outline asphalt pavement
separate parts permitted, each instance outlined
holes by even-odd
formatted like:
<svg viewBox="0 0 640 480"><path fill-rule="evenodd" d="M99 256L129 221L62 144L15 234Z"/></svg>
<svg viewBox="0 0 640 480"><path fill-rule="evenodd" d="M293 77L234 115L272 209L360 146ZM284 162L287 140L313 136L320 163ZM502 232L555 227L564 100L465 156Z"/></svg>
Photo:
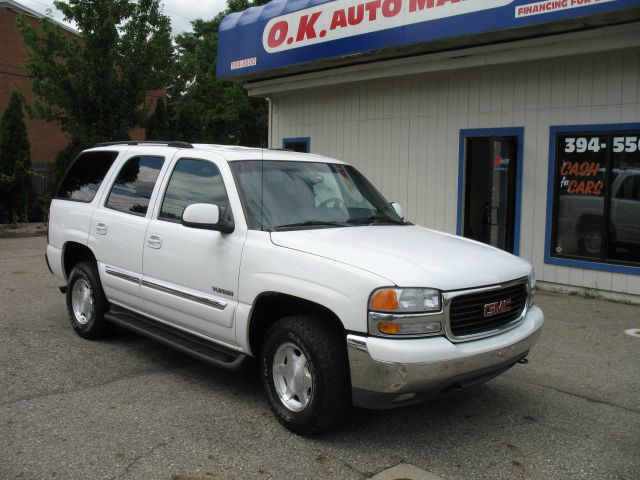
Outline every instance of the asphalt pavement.
<svg viewBox="0 0 640 480"><path fill-rule="evenodd" d="M265 401L256 370L235 374L218 370L132 333L122 331L106 341L91 342L76 336L67 320L64 298L58 290L59 282L48 271L44 261L45 237L0 238L0 479L162 479L166 480L259 479L365 479L397 464L411 464L446 479L639 479L640 471L640 338L625 334L625 329L640 329L640 306L561 294L542 293L536 298L546 315L544 334L525 366L518 365L505 374L481 386L417 406L390 411L354 410L340 430L314 438L302 438L287 431L275 420Z"/></svg>

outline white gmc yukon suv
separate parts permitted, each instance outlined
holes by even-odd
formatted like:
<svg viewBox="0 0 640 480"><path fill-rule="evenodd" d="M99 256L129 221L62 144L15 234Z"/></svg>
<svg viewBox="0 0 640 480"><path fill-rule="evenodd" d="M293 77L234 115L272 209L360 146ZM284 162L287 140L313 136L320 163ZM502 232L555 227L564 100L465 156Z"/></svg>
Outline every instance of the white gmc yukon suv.
<svg viewBox="0 0 640 480"><path fill-rule="evenodd" d="M83 152L68 169L51 204L46 259L52 273L64 281L68 313L74 330L83 338L96 339L108 333L116 325L131 329L219 367L237 370L252 357L258 359L265 393L278 420L294 433L314 434L338 424L351 405L373 408L400 407L488 380L525 359L540 334L544 315L533 302L535 279L531 265L520 258L477 242L417 226L404 221L400 206L388 202L355 168L335 159L293 152L171 142L125 142L104 144Z"/></svg>

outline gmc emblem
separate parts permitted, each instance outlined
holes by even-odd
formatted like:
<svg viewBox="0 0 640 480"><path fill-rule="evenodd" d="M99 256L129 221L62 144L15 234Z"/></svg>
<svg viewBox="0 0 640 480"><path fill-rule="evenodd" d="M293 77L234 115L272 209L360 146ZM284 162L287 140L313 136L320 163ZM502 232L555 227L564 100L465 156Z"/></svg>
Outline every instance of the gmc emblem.
<svg viewBox="0 0 640 480"><path fill-rule="evenodd" d="M484 317L491 317L500 314L508 312L511 310L511 299L506 299L498 302L490 303L484 305Z"/></svg>

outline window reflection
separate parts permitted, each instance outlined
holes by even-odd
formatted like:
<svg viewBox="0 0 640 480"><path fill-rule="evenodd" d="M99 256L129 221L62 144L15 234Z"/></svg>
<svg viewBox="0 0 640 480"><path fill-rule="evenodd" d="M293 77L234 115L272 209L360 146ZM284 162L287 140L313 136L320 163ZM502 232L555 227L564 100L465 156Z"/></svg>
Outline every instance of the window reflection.
<svg viewBox="0 0 640 480"><path fill-rule="evenodd" d="M608 242L608 258L626 262L640 262L640 158L630 158L616 159L619 167L613 170L611 210L610 227Z"/></svg>
<svg viewBox="0 0 640 480"><path fill-rule="evenodd" d="M130 158L125 164L119 173L113 186L106 204L107 207L119 211L144 216L146 213L153 190L164 161L163 157L145 156Z"/></svg>
<svg viewBox="0 0 640 480"><path fill-rule="evenodd" d="M349 165L288 161L237 161L230 163L241 197L250 228L257 229L272 229L290 226L294 224L331 222L338 226L361 221L388 221L394 223L403 223L390 205L360 173Z"/></svg>
<svg viewBox="0 0 640 480"><path fill-rule="evenodd" d="M605 134L583 133L560 134L556 140L556 173L554 186L556 202L554 237L551 255L559 257L582 258L592 261L616 263L640 263L640 132L609 132Z"/></svg>
<svg viewBox="0 0 640 480"><path fill-rule="evenodd" d="M158 219L177 222L181 219L184 209L189 205L196 203L205 203L218 205L223 211L228 205L228 199L222 178L218 169L215 165L207 161L191 159L180 159L177 164L172 175L164 197L160 213Z"/></svg>
<svg viewBox="0 0 640 480"><path fill-rule="evenodd" d="M99 151L97 152L88 152L84 153L74 162L61 183L56 194L56 198L59 198L84 202L88 203L92 201L100 185L118 154L117 152L107 152Z"/></svg>

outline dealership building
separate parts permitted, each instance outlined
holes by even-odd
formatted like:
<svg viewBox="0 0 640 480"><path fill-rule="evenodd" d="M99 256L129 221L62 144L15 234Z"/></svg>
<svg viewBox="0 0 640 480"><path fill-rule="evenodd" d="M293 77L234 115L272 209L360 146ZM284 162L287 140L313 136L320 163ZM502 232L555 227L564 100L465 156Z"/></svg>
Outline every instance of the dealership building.
<svg viewBox="0 0 640 480"><path fill-rule="evenodd" d="M552 288L597 290L600 295L639 300L640 291L640 0L278 0L228 16L220 25L217 76L243 83L251 95L269 99L269 146L317 153L345 160L358 168L391 200L401 203L407 220L431 228L462 235L514 253L533 262L539 280Z"/></svg>

